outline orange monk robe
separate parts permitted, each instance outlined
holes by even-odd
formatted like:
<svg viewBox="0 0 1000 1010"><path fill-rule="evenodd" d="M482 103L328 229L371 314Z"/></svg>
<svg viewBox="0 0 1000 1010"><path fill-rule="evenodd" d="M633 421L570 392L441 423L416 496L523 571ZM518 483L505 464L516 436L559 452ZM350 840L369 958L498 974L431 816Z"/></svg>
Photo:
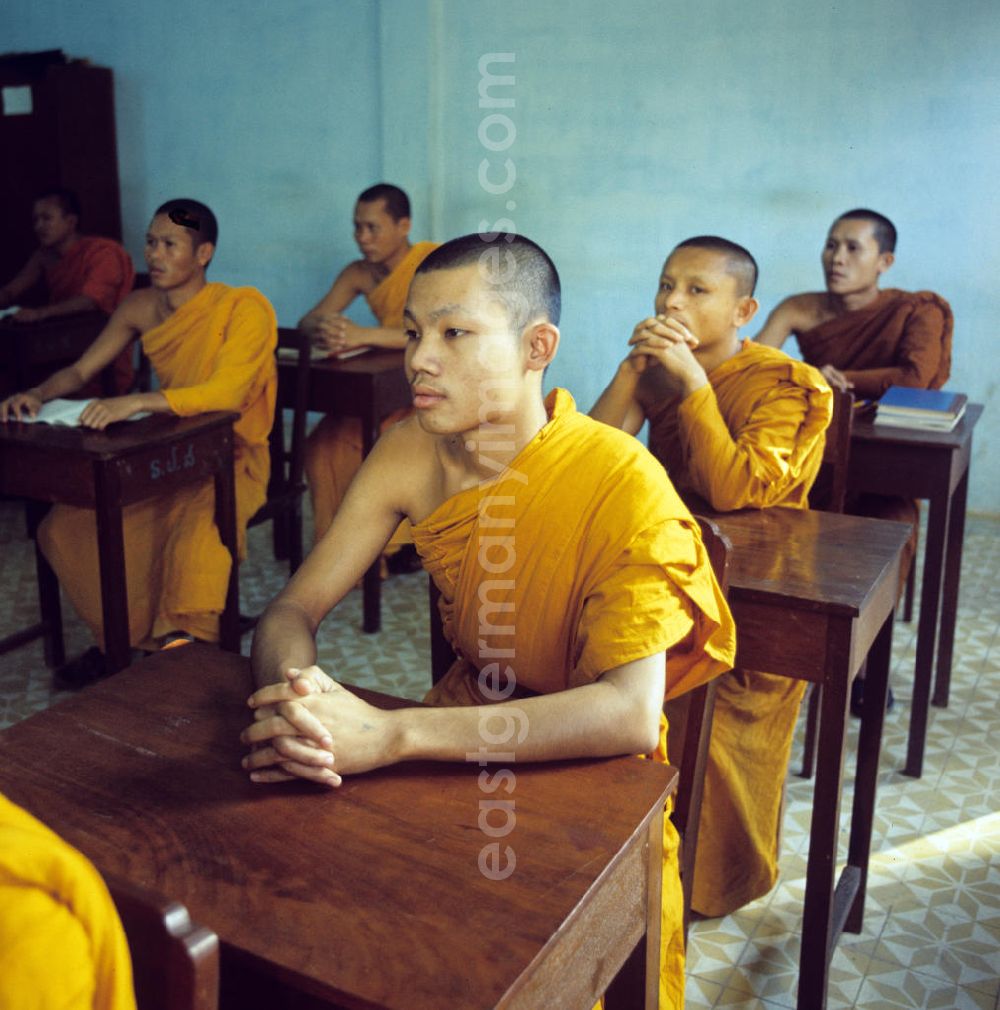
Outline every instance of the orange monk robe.
<svg viewBox="0 0 1000 1010"><path fill-rule="evenodd" d="M361 464L363 446L361 422L358 418L329 414L324 417L310 434L306 443L305 466L314 516L314 539L318 541L331 523L351 481ZM403 260L365 299L382 328L403 328L403 315L410 284L418 266L439 244L431 242L421 242L412 246ZM408 524L404 522L388 545L387 553L391 553L404 543L409 543ZM411 414L411 407L391 413L381 424L382 431Z"/></svg>
<svg viewBox="0 0 1000 1010"><path fill-rule="evenodd" d="M99 873L85 857L30 814L0 794L0 1007L39 1010L136 1010L129 949L114 903Z"/></svg>
<svg viewBox="0 0 1000 1010"><path fill-rule="evenodd" d="M459 658L424 700L432 705L488 704L479 684L480 670L494 662L517 685L513 696L552 693L592 682L608 670L667 649L666 696L681 694L731 668L735 649L733 620L714 578L697 525L658 464L634 438L577 413L571 395L558 389L545 401L551 419L494 482L456 494L412 530L417 551L441 592L442 629ZM681 892L678 875L676 831L665 818L660 1010L682 1006L684 984ZM666 761L665 720L655 760ZM516 751L516 740L497 749ZM489 442L480 451L489 456Z"/></svg>
<svg viewBox="0 0 1000 1010"><path fill-rule="evenodd" d="M937 389L944 385L950 374L953 328L953 317L949 303L930 291L912 293L887 288L868 306L835 318L796 336L804 359L818 368L829 363L847 375L858 397L878 398L892 385ZM902 521L910 524L913 531L904 551L900 571L900 588L904 585L916 552L920 510L915 500L894 496L864 494L849 497L846 510L852 514Z"/></svg>
<svg viewBox="0 0 1000 1010"><path fill-rule="evenodd" d="M183 417L215 410L239 411L234 427L236 514L240 557L245 555L245 531L248 520L265 501L269 470L268 435L273 422L276 394L276 320L270 303L257 290L210 283L160 325L144 334L141 341L173 413ZM224 607L231 562L214 522L214 482L210 480L190 488L125 507L123 511L130 640L133 645L151 647L151 640L177 629L207 641L218 641L218 619ZM75 607L102 645L103 634L94 512L58 504L39 528L39 542Z"/></svg>
<svg viewBox="0 0 1000 1010"><path fill-rule="evenodd" d="M828 364L845 373L858 397L878 398L892 385L937 389L943 386L950 374L953 327L953 318L949 303L930 291L912 293L894 289L882 290L872 304L827 321L796 336L804 359L818 368Z"/></svg>
<svg viewBox="0 0 1000 1010"><path fill-rule="evenodd" d="M682 494L694 492L719 511L777 506L804 508L819 467L832 410L832 393L818 371L771 348L744 341L738 353L709 373L709 384L682 400L672 398L650 411L650 447ZM706 778L691 907L708 916L725 915L769 891L777 879L778 842L783 788L804 681L738 668L719 679ZM683 719L683 701L668 708L668 719Z"/></svg>
<svg viewBox="0 0 1000 1010"><path fill-rule="evenodd" d="M64 256L43 265L43 271L50 304L58 303L80 295L90 298L101 312L110 315L133 289L135 273L131 258L120 244L108 238L84 235ZM134 378L133 349L129 346L113 363L115 391L125 393L131 388ZM102 392L98 381L87 388L91 395L100 396Z"/></svg>

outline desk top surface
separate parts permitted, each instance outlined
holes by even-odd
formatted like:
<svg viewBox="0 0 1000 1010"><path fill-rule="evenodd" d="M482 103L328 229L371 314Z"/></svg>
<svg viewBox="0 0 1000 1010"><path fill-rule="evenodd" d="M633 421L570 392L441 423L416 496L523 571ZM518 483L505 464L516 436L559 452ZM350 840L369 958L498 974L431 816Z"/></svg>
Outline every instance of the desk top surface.
<svg viewBox="0 0 1000 1010"><path fill-rule="evenodd" d="M871 595L892 570L910 531L905 523L815 511L776 507L771 509L708 514L732 543L729 582L731 599L749 598L778 605L858 615Z"/></svg>
<svg viewBox="0 0 1000 1010"><path fill-rule="evenodd" d="M495 767L483 781L477 764L412 763L351 778L337 791L301 783L267 786L251 784L239 765L250 680L248 661L208 647L192 646L156 655L0 734L0 788L85 852L100 868L185 903L194 920L216 931L222 941L308 991L356 1005L395 1007L493 1006L581 904L594 883L660 805L676 777L672 769L631 758L516 766L516 786L510 793ZM505 880L490 880L479 869L480 852L493 841L515 853L516 871ZM512 821L497 808L487 817L494 828L511 827L510 833L492 840L482 830L483 803L512 802Z"/></svg>
<svg viewBox="0 0 1000 1010"><path fill-rule="evenodd" d="M374 350L342 360L334 358L317 359L310 362L310 370L350 375L367 375L403 369L404 354L402 350L389 349L387 350ZM286 361L279 362L279 367L283 369L294 368L294 362Z"/></svg>
<svg viewBox="0 0 1000 1010"><path fill-rule="evenodd" d="M0 423L0 451L6 446L37 449L41 451L71 452L78 455L96 458L118 457L202 432L228 428L239 416L236 412L214 411L187 417L158 414L132 421L120 422L103 431L59 424L37 423L26 424L15 422Z"/></svg>

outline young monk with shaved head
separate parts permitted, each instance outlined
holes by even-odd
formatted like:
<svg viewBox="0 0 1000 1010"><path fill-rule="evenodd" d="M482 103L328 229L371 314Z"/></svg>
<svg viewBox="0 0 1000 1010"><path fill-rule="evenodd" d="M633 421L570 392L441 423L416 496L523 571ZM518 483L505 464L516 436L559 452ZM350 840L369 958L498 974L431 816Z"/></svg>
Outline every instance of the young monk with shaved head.
<svg viewBox="0 0 1000 1010"><path fill-rule="evenodd" d="M659 465L638 442L577 412L571 396L560 388L543 397L543 374L559 347L560 280L547 254L523 236L469 236L444 244L422 262L410 288L405 311L406 363L416 413L384 434L362 466L329 530L259 623L251 655L259 690L251 699L255 720L243 738L255 748L243 762L256 782L302 778L337 787L344 776L411 759L462 761L484 752L479 728L487 707L521 727L516 739L496 748L490 762L530 761L642 753L666 761L663 697L684 692L730 667L734 651L733 623L713 576L696 524ZM412 520L415 546L441 593L443 626L458 659L425 699L431 707L381 711L356 698L316 665L315 629L378 554L402 516ZM666 819L660 1008L683 1005L683 949L676 833Z"/></svg>
<svg viewBox="0 0 1000 1010"><path fill-rule="evenodd" d="M699 236L680 243L670 254L660 274L654 315L638 323L630 339L631 349L590 415L635 435L648 420L650 448L688 502L701 499L717 511L778 506L804 508L821 461L833 396L818 371L779 352L741 339L738 330L755 315L756 262L745 248L717 236ZM727 914L767 892L776 881L782 791L804 682L738 668L719 678L692 894L692 908L709 917ZM683 699L667 709L672 723L683 719Z"/></svg>

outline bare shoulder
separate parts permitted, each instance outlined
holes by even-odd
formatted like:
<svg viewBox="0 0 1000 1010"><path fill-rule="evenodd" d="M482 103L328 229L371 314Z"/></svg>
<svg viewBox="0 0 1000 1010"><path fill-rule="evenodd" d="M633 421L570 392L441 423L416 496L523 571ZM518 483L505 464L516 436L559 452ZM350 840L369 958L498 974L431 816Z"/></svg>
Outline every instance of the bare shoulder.
<svg viewBox="0 0 1000 1010"><path fill-rule="evenodd" d="M378 468L380 482L385 480L399 511L417 522L433 511L446 496L444 492L445 478L439 450L440 437L423 430L416 416L411 415L384 432L379 438L366 463Z"/></svg>
<svg viewBox="0 0 1000 1010"><path fill-rule="evenodd" d="M161 314L161 300L159 292L151 288L146 288L130 292L115 311L112 318L135 329L141 335L156 326L162 321Z"/></svg>
<svg viewBox="0 0 1000 1010"><path fill-rule="evenodd" d="M825 292L806 292L788 297L775 309L775 313L781 313L781 317L784 323L788 325L791 333L797 333L808 330L824 321L830 314L827 308Z"/></svg>
<svg viewBox="0 0 1000 1010"><path fill-rule="evenodd" d="M374 266L363 259L352 261L345 269L342 275L348 278L358 293L368 294L377 287L383 278L377 272Z"/></svg>

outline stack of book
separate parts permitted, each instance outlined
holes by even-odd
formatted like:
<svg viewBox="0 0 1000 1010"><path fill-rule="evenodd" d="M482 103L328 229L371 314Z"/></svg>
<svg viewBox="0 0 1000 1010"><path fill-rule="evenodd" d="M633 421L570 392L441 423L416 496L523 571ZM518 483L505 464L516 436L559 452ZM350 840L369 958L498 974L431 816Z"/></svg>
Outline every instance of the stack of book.
<svg viewBox="0 0 1000 1010"><path fill-rule="evenodd" d="M951 431L964 414L967 401L966 394L942 390L930 390L918 388L891 386L878 402L874 421L875 425L937 431Z"/></svg>

